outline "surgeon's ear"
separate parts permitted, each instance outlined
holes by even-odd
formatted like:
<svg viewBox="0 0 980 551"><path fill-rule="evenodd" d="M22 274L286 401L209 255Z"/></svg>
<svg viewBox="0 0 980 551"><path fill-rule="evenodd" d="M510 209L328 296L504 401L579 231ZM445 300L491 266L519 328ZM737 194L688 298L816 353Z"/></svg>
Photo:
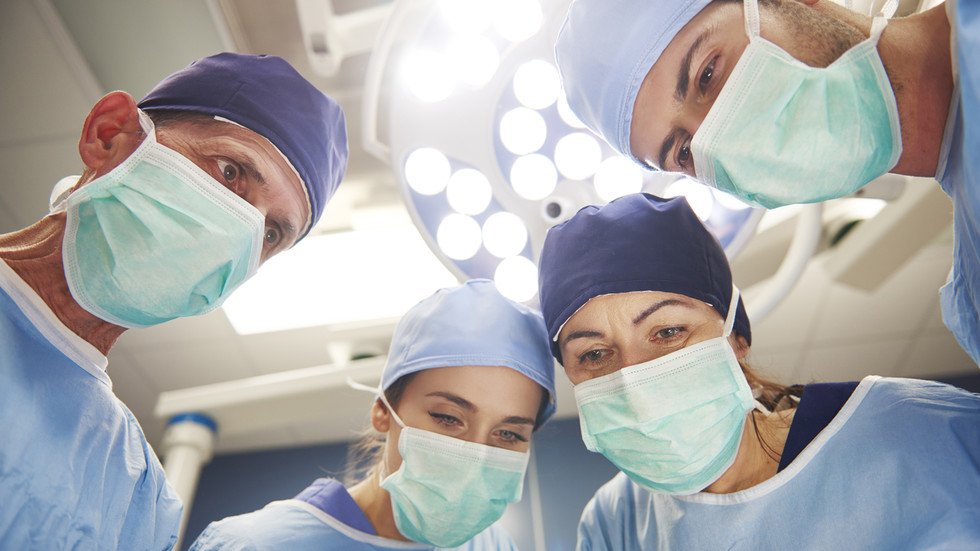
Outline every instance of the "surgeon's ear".
<svg viewBox="0 0 980 551"><path fill-rule="evenodd" d="M79 143L79 154L86 168L81 180L83 183L107 173L131 155L142 141L144 135L139 120L138 108L133 97L126 92L114 91L104 96L93 106L84 123Z"/></svg>
<svg viewBox="0 0 980 551"><path fill-rule="evenodd" d="M750 347L747 341L742 335L732 334L729 338L731 344L736 356L739 361L744 361L749 351Z"/></svg>
<svg viewBox="0 0 980 551"><path fill-rule="evenodd" d="M386 406L382 402L380 399L376 399L372 407L371 414L371 422L374 429L379 432L383 433L387 433L390 427L391 421L391 417Z"/></svg>

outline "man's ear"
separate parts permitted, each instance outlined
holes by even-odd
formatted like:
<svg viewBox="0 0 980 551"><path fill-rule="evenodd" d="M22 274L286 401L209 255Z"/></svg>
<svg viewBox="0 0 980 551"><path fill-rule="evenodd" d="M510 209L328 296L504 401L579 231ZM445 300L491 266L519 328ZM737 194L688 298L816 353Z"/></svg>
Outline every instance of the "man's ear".
<svg viewBox="0 0 980 551"><path fill-rule="evenodd" d="M376 431L383 433L387 433L390 427L391 417L387 407L382 403L380 399L376 399L371 410L371 424Z"/></svg>
<svg viewBox="0 0 980 551"><path fill-rule="evenodd" d="M138 109L134 98L126 92L114 91L104 96L93 106L84 123L78 147L80 156L86 168L82 181L87 181L107 173L132 154L145 137L139 119Z"/></svg>

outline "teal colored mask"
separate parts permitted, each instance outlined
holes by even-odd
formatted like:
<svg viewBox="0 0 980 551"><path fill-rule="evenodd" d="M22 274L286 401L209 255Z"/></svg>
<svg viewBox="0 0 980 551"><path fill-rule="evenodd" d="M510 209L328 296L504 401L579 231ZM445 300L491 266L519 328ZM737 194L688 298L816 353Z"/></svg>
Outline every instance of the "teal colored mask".
<svg viewBox="0 0 980 551"><path fill-rule="evenodd" d="M211 177L188 159L157 142L152 121L140 111L140 119L147 136L135 151L112 171L78 188L57 208L68 212L62 255L70 293L85 310L102 319L127 328L148 327L181 317L203 314L216 309L231 292L257 270L262 248L264 216L255 208Z"/></svg>
<svg viewBox="0 0 980 551"><path fill-rule="evenodd" d="M398 470L383 479L379 485L390 494L397 529L409 540L449 549L462 545L487 528L501 517L507 505L520 500L529 454L475 443L432 432L406 426L389 405L393 417L402 428L397 446L403 462ZM387 401L382 392L380 396L387 406Z"/></svg>
<svg viewBox="0 0 980 551"><path fill-rule="evenodd" d="M731 466L737 454L747 414L755 402L739 363L728 341L738 303L738 290L734 289L723 336L701 342L648 362L624 368L616 372L578 384L574 389L579 413L583 441L588 449L602 454L639 485L650 490L673 494L691 494L699 492L716 480Z"/></svg>
<svg viewBox="0 0 980 551"><path fill-rule="evenodd" d="M895 167L902 150L898 112L892 88L876 48L888 19L881 16L874 18L871 35L825 68L809 67L759 35L758 0L744 0L745 24L750 41L708 114L696 132L691 145L698 181L769 209L790 204L818 202L848 195Z"/></svg>

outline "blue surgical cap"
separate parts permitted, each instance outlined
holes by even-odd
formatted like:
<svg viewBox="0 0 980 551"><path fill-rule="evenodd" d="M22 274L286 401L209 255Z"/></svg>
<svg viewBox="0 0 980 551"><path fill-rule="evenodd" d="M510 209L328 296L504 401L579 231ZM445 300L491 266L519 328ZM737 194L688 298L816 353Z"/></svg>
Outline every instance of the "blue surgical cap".
<svg viewBox="0 0 980 551"><path fill-rule="evenodd" d="M542 424L555 412L554 362L549 352L547 335L541 315L525 306L502 297L491 280L475 279L455 287L442 289L411 308L401 319L395 331L381 380L381 388L384 392L396 381L406 375L428 369L461 366L498 366L511 368L539 384L548 394L547 402L538 415L537 426Z"/></svg>
<svg viewBox="0 0 980 551"><path fill-rule="evenodd" d="M641 291L656 291L683 294L711 305L723 318L727 317L732 294L732 274L723 248L701 222L683 197L664 199L648 194L640 193L624 196L602 207L586 206L567 221L552 228L547 235L540 258L539 277L539 297L554 356L561 362L560 349L554 339L568 319L592 298L603 295ZM740 298L733 330L751 343L751 327Z"/></svg>
<svg viewBox="0 0 980 551"><path fill-rule="evenodd" d="M581 121L623 155L639 163L630 148L630 130L634 104L640 87L646 75L678 32L712 0L575 0L571 5L556 42L555 54L564 89L571 109Z"/></svg>
<svg viewBox="0 0 980 551"><path fill-rule="evenodd" d="M339 186L347 167L348 149L345 117L341 108L335 101L318 90L283 59L275 56L222 53L198 60L159 83L138 104L144 111L163 110L189 111L225 118L265 137L279 149L297 172L307 192L311 213L309 225L300 232L304 237L319 219L326 204Z"/></svg>

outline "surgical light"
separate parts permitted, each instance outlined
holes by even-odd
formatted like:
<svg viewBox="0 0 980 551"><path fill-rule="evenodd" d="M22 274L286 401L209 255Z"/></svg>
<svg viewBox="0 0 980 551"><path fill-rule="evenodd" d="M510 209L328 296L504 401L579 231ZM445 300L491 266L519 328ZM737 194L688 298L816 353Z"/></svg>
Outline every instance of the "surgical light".
<svg viewBox="0 0 980 551"><path fill-rule="evenodd" d="M473 257L480 248L482 241L480 225L471 217L454 213L446 216L439 225L436 236L439 246L448 257L457 260L466 260Z"/></svg>
<svg viewBox="0 0 980 551"><path fill-rule="evenodd" d="M442 0L440 7L442 15L449 27L463 34L481 34L489 28L492 22L493 12L491 8L491 0Z"/></svg>
<svg viewBox="0 0 980 551"><path fill-rule="evenodd" d="M489 205L492 198L492 189L486 176L478 170L465 168L454 173L450 178L446 189L447 199L450 205L456 212L472 216L484 212Z"/></svg>
<svg viewBox="0 0 980 551"><path fill-rule="evenodd" d="M714 208L715 201L710 188L688 178L683 178L671 184L667 189L664 195L667 198L680 196L684 196L693 210L700 220L704 221L708 220L711 215Z"/></svg>
<svg viewBox="0 0 980 551"><path fill-rule="evenodd" d="M561 87L558 72L554 65L543 60L535 59L524 63L516 70L513 81L513 87L515 95L520 103L527 107L538 110L543 109L555 103L561 91Z"/></svg>
<svg viewBox="0 0 980 551"><path fill-rule="evenodd" d="M520 302L528 301L536 295L537 289L537 279L538 271L536 265L529 259L523 256L514 256L501 261L494 273L495 284L500 293L513 300Z"/></svg>
<svg viewBox="0 0 980 551"><path fill-rule="evenodd" d="M596 171L602 159L602 151L597 139L588 133L576 132L563 137L556 143L554 156L556 167L562 175L573 180L583 180L593 175Z"/></svg>
<svg viewBox="0 0 980 551"><path fill-rule="evenodd" d="M540 3L535 0L495 0L494 5L495 11L493 27L501 37L512 42L522 42L532 37L540 30L543 20L543 15Z"/></svg>
<svg viewBox="0 0 980 551"><path fill-rule="evenodd" d="M484 222L482 234L484 245L491 254L500 258L506 258L518 255L523 251L527 243L528 236L526 227L520 217L508 212L499 212L492 215Z"/></svg>
<svg viewBox="0 0 980 551"><path fill-rule="evenodd" d="M641 169L629 159L616 155L603 160L600 164L594 176L594 185L597 193L601 199L608 202L624 195L641 191L643 184L643 174Z"/></svg>
<svg viewBox="0 0 980 551"><path fill-rule="evenodd" d="M531 154L520 157L514 161L510 173L510 180L514 190L519 196L529 200L539 200L545 198L553 192L557 183L557 172L555 166L548 157L538 154Z"/></svg>
<svg viewBox="0 0 980 551"><path fill-rule="evenodd" d="M451 63L447 56L438 52L427 50L419 50L409 53L405 60L403 68L404 77L409 88L420 101L427 102L436 102L446 99L452 92L455 86L455 78L450 72Z"/></svg>
<svg viewBox="0 0 980 551"><path fill-rule="evenodd" d="M500 139L504 146L511 152L518 155L522 155L534 152L541 148L547 138L547 126L542 116L534 110L523 107L519 107L506 112L501 119L499 127Z"/></svg>
<svg viewBox="0 0 980 551"><path fill-rule="evenodd" d="M446 186L450 177L450 168L449 161L443 153L433 148L424 147L414 150L407 158L404 169L405 177L409 185L417 192L423 195L433 195L441 192Z"/></svg>
<svg viewBox="0 0 980 551"><path fill-rule="evenodd" d="M478 87L485 85L493 76L499 65L499 52L492 42L484 36L476 35L457 38L450 46L448 56L453 68L460 80L471 86Z"/></svg>

